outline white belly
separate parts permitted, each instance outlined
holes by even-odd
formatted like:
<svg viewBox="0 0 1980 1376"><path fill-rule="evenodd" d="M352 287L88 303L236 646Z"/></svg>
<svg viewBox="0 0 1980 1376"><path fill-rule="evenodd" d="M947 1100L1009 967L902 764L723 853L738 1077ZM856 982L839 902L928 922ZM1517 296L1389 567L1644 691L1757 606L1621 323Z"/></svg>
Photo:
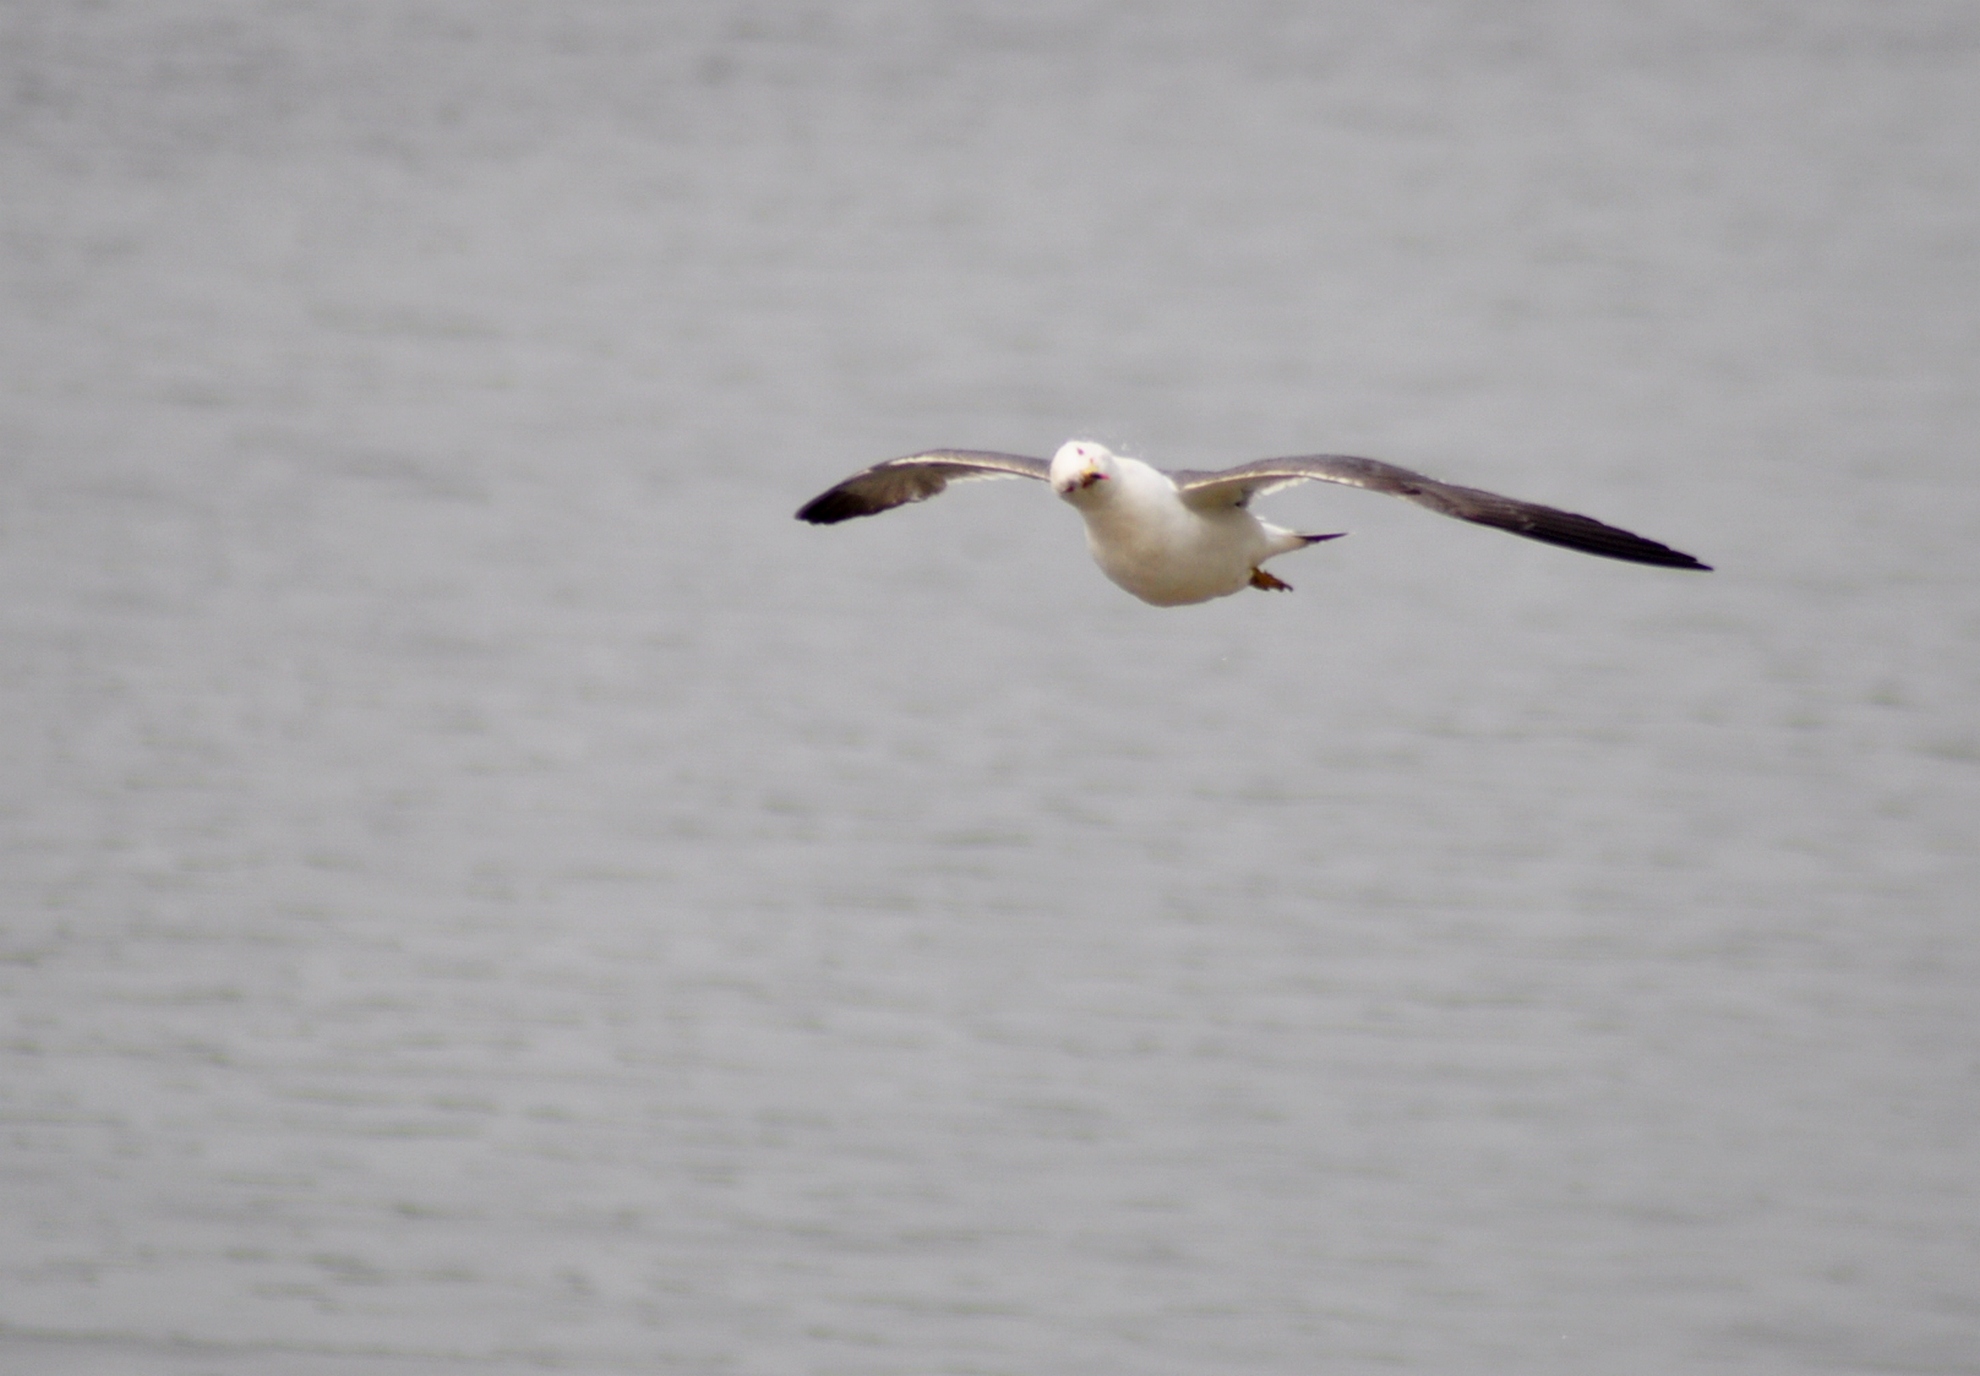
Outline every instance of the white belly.
<svg viewBox="0 0 1980 1376"><path fill-rule="evenodd" d="M1147 602L1160 606L1186 605L1229 595L1247 587L1259 562L1284 548L1261 523L1244 510L1231 508L1205 515L1178 506L1162 520L1109 521L1107 512L1085 513L1090 552L1103 572L1119 586Z"/></svg>

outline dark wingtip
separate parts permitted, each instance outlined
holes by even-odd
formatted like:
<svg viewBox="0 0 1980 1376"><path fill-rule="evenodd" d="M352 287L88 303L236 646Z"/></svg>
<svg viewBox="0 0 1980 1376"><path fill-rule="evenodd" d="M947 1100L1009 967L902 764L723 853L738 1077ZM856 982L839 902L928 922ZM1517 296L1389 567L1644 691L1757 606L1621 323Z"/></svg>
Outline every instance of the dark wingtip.
<svg viewBox="0 0 1980 1376"><path fill-rule="evenodd" d="M815 524L832 524L853 518L872 514L879 509L841 489L833 489L810 501L796 513L796 519Z"/></svg>
<svg viewBox="0 0 1980 1376"><path fill-rule="evenodd" d="M1712 571L1712 566L1704 563L1693 556L1666 546L1657 545L1655 555L1639 556L1639 562L1654 563L1661 566L1690 571Z"/></svg>
<svg viewBox="0 0 1980 1376"><path fill-rule="evenodd" d="M1615 554L1610 556L1628 561L1685 571L1712 571L1712 567L1685 553L1664 547L1655 552L1635 551ZM1589 551L1599 553L1607 551Z"/></svg>
<svg viewBox="0 0 1980 1376"><path fill-rule="evenodd" d="M1711 567L1689 554L1627 531L1568 513L1550 513L1545 521L1506 527L1529 538L1572 548L1584 553L1647 565L1693 571L1710 571Z"/></svg>

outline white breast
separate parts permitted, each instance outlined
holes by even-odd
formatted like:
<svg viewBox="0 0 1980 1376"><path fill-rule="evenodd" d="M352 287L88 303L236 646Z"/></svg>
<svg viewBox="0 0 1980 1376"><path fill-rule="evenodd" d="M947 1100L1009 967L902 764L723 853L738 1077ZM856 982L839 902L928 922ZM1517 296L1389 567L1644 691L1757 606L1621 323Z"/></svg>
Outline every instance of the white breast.
<svg viewBox="0 0 1980 1376"><path fill-rule="evenodd" d="M1147 602L1161 606L1191 604L1235 593L1247 586L1259 561L1288 547L1273 538L1274 532L1241 508L1225 507L1206 514L1184 505L1169 477L1135 459L1115 457L1117 479L1076 492L1074 502L1085 521L1090 549L1097 564L1113 582Z"/></svg>

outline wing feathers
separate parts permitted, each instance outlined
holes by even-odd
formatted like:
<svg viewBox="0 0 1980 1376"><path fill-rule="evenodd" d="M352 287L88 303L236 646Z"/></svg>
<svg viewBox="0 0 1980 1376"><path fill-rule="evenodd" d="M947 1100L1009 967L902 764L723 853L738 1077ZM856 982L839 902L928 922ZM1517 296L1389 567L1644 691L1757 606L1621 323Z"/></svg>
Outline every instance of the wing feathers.
<svg viewBox="0 0 1980 1376"><path fill-rule="evenodd" d="M951 481L1023 476L1046 481L1050 470L1049 461L1035 458L987 451L937 450L885 461L855 474L807 503L796 514L799 519L816 524L830 524L858 517L874 515L901 505L925 500L944 491Z"/></svg>
<svg viewBox="0 0 1980 1376"><path fill-rule="evenodd" d="M1316 455L1258 461L1218 472L1179 472L1172 475L1186 503L1201 509L1222 505L1243 505L1254 494L1304 480L1331 481L1398 496L1452 517L1598 556L1667 567L1706 570L1710 567L1681 551L1585 516L1476 489L1441 482L1396 465L1348 456Z"/></svg>

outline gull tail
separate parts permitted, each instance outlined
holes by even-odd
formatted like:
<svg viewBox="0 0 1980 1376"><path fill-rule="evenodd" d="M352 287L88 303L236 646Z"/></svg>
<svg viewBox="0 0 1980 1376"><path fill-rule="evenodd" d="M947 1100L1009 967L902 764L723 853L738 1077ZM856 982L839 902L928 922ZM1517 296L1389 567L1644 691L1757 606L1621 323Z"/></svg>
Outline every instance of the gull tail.
<svg viewBox="0 0 1980 1376"><path fill-rule="evenodd" d="M1341 538L1351 533L1349 532L1336 532L1321 534L1303 534L1299 537L1308 545L1325 541Z"/></svg>

